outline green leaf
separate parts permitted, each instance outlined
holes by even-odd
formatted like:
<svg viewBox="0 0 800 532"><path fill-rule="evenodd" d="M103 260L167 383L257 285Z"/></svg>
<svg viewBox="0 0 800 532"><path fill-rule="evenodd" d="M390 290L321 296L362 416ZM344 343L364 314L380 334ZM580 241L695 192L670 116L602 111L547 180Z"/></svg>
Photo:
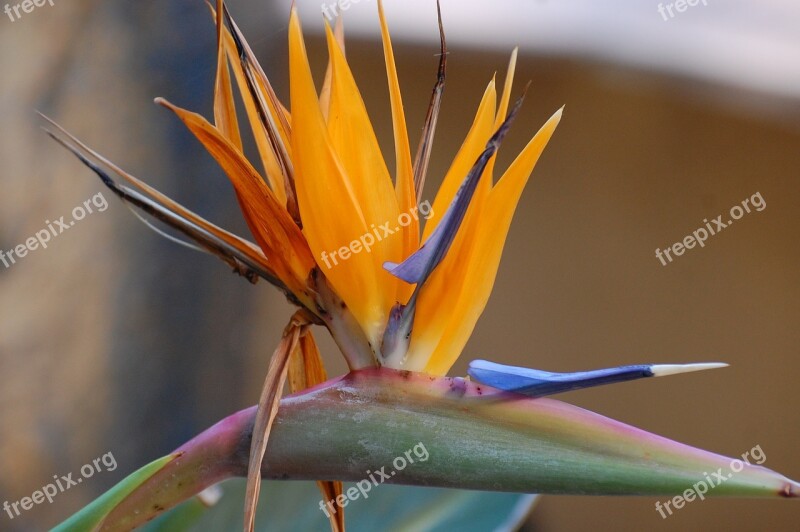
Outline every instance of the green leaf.
<svg viewBox="0 0 800 532"><path fill-rule="evenodd" d="M73 532L77 530L84 531L95 530L112 510L126 497L142 484L174 459L174 455L167 455L144 466L121 481L108 491L68 519L53 529L52 532Z"/></svg>
<svg viewBox="0 0 800 532"><path fill-rule="evenodd" d="M406 531L493 530L514 530L529 512L536 496L507 493L487 492L381 484L370 491L367 499L360 498L349 501L345 509L347 531L353 532L381 530ZM257 513L256 530L260 532L280 532L288 530L325 530L329 528L329 520L320 509L321 495L314 482L303 481L264 481ZM143 532L202 532L210 530L240 530L242 526L242 512L245 483L243 479L233 479L219 484L224 494L221 500L213 507L204 511L205 506L195 498L178 506L139 530ZM345 492L355 484L345 483Z"/></svg>

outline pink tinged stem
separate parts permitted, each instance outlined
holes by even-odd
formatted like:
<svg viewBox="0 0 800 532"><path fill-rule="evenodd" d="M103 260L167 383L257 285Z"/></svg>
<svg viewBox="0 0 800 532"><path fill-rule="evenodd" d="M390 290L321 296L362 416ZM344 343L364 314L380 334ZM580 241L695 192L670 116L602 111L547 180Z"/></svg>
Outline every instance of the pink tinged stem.
<svg viewBox="0 0 800 532"><path fill-rule="evenodd" d="M798 497L800 484L763 467L739 462L731 469L733 459L681 444L559 401L515 395L457 378L444 378L383 368L358 371L282 400L262 467L262 477L273 479L358 481L367 478L367 470L394 470L393 460L421 442L429 454L428 460L414 464L383 481L391 483L530 493L675 496L710 478L715 481L704 496ZM158 471L109 513L101 530L129 530L225 478L246 475L255 406L224 419L177 450L178 457ZM720 470L726 481L716 480Z"/></svg>

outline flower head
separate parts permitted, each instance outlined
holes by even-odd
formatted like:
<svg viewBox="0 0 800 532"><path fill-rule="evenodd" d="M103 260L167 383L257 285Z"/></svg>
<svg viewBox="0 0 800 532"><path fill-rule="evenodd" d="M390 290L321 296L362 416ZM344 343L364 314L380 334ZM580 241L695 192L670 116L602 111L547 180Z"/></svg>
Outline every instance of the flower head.
<svg viewBox="0 0 800 532"><path fill-rule="evenodd" d="M444 375L459 356L490 296L513 213L533 168L560 121L562 109L553 114L499 178L495 179L495 156L522 101L510 106L516 55L513 51L502 92L498 93L493 78L486 87L472 123L432 202L421 200L444 83L446 51L443 31L439 74L417 152L413 162L392 46L381 2L378 6L392 113L396 167L393 176L387 166L358 87L345 57L341 24L334 30L326 23L329 65L321 91L315 89L296 8L292 9L289 26L290 112L281 102L222 0L212 12L217 22L218 45L213 124L201 116L159 98L155 101L173 111L221 166L234 187L242 211L256 244L215 226L114 165L63 130L68 140L57 138L87 163L120 198L179 230L254 282L260 276L278 287L314 321L327 326L352 369L385 366ZM234 79L261 159L256 164L245 157L233 90ZM134 188L116 183L111 174L118 174ZM423 228L420 212L428 219Z"/></svg>
<svg viewBox="0 0 800 532"><path fill-rule="evenodd" d="M394 175L389 171L362 98L335 31L325 24L330 66L320 94L314 85L297 12L293 8L289 28L290 113L279 101L235 24L229 19L230 31L220 23L220 51L215 103L215 126L197 115L158 100L175 112L221 164L237 191L242 211L271 271L299 303L319 314L340 313L345 306L369 346L375 365L445 374L458 357L489 297L513 212L530 173L561 118L560 109L539 131L499 179L494 180L494 164L499 138L489 147L494 134L503 129L510 102L516 52L512 56L503 91L499 96L493 79L488 83L471 128L436 194L423 231L419 214L426 157L419 154L413 164L403 106L388 28L379 3L379 12L391 101L396 165ZM262 159L264 176L243 156L229 73L231 64ZM325 282L344 306L328 309L318 296L320 282ZM414 278L403 277L401 270L406 259L408 268L420 270ZM430 150L433 127L419 150Z"/></svg>

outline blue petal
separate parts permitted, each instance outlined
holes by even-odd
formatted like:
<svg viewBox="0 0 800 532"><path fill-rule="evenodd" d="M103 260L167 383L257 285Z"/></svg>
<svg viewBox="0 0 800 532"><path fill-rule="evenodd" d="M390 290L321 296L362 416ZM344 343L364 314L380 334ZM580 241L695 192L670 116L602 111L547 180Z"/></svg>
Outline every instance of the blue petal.
<svg viewBox="0 0 800 532"><path fill-rule="evenodd" d="M420 248L401 263L385 262L383 266L391 274L410 284L417 284L407 304L398 303L393 307L383 336L380 350L384 360L394 364L399 363L399 357L405 356L413 325L417 298L425 282L447 253L463 220L484 169L501 144L521 106L523 98L520 98L508 114L505 120L488 142L485 148L465 178L440 222L426 241Z"/></svg>
<svg viewBox="0 0 800 532"><path fill-rule="evenodd" d="M420 248L401 263L385 262L383 267L392 274L410 284L423 284L428 277L445 256L463 220L483 171L491 158L496 152L509 129L522 103L521 97L507 116L505 120L488 142L485 148L461 184L451 203L440 222L426 241Z"/></svg>
<svg viewBox="0 0 800 532"><path fill-rule="evenodd" d="M527 368L503 365L483 360L476 360L471 362L468 371L471 378L483 384L507 391L511 391L533 397L538 397L573 390L655 376L651 365L633 365L589 371L569 373L555 373Z"/></svg>

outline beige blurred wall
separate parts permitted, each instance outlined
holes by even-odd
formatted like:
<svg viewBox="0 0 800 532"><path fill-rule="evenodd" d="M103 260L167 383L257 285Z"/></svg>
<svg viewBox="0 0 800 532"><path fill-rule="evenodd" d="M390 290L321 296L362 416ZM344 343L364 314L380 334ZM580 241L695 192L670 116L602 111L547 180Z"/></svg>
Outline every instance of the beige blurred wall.
<svg viewBox="0 0 800 532"><path fill-rule="evenodd" d="M516 88L533 81L525 106L502 150L499 167L504 167L551 113L566 103L565 116L522 198L508 241L494 294L453 374L464 374L467 361L478 357L558 371L643 362L726 361L733 367L715 372L624 384L565 395L560 398L672 438L732 456L760 444L769 467L800 478L796 400L799 286L789 276L797 271L800 134L797 103L773 102L644 72L562 58L543 58L521 49ZM116 202L105 213L94 215L16 267L0 273L0 498L17 501L58 473L64 474L110 450L117 456L120 469L27 514L18 531L51 525L123 476L231 410L255 402L269 355L291 310L265 283L251 288L220 263L160 241ZM210 88L212 70L191 71L186 85L169 88L162 79L171 66L153 67L141 58L171 54L190 62L210 48L213 37L198 45L174 34L195 2L176 2L168 13L151 1L121 10L117 1L92 11L90 2L77 2L0 27L3 125L0 135L0 247L7 249L39 229L43 219L65 213L101 188L88 172L44 137L32 109L42 107L112 159L227 227L243 228L219 171L150 99L161 94L182 105L197 99L208 116L211 102L185 93L198 83ZM694 501L666 521L655 512L652 498L591 498L544 497L529 522L534 530L755 530L796 528L798 507L785 501ZM485 85L496 70L501 81L508 56L452 47L444 103L425 197L429 199L464 136ZM350 41L347 50L384 148L392 154L389 109L379 42ZM394 43L413 143L422 122L436 67L435 49ZM665 267L653 255L757 191L768 204ZM251 2L254 17L239 20L285 96L285 32L282 24ZM317 74L324 68L324 43L313 37L308 43ZM345 370L331 343L322 341L332 376Z"/></svg>

